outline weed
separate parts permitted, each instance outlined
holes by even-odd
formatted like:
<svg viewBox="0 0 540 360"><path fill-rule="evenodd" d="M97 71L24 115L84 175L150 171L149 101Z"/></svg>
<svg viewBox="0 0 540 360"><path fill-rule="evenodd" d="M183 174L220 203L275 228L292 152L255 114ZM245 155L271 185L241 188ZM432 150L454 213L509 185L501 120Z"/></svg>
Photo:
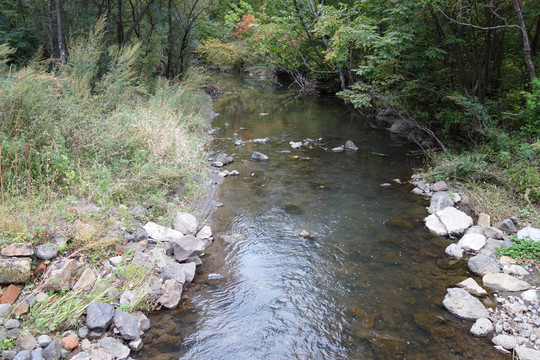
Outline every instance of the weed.
<svg viewBox="0 0 540 360"><path fill-rule="evenodd" d="M511 246L497 250L497 254L499 257L504 255L509 256L519 261L530 260L536 262L540 262L540 242L535 242L527 238L519 239L514 234L511 238L513 242Z"/></svg>

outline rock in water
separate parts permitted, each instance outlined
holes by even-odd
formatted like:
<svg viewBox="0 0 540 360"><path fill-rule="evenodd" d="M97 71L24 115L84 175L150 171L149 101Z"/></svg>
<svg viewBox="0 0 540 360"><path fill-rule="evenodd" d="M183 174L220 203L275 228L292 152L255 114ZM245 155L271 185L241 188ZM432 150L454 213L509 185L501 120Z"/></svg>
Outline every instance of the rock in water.
<svg viewBox="0 0 540 360"><path fill-rule="evenodd" d="M487 292L481 287L478 284L473 278L469 278L457 284L460 287L464 289L468 292L474 295L481 296L486 296Z"/></svg>
<svg viewBox="0 0 540 360"><path fill-rule="evenodd" d="M137 317L127 312L116 309L114 313L114 324L122 336L123 340L134 340L140 338L141 332L139 329L139 322Z"/></svg>
<svg viewBox="0 0 540 360"><path fill-rule="evenodd" d="M253 140L254 143L265 144L269 142L271 140L268 137L266 138L258 138Z"/></svg>
<svg viewBox="0 0 540 360"><path fill-rule="evenodd" d="M456 244L452 243L445 249L445 253L448 255L453 257L457 259L461 259L463 256L463 249Z"/></svg>
<svg viewBox="0 0 540 360"><path fill-rule="evenodd" d="M494 330L494 329L493 325L489 319L485 318L479 318L472 327L470 331L474 335L472 336L481 337L485 337Z"/></svg>
<svg viewBox="0 0 540 360"><path fill-rule="evenodd" d="M358 149L358 148L354 143L353 141L349 140L347 140L345 145L345 149L355 151L359 150Z"/></svg>
<svg viewBox="0 0 540 360"><path fill-rule="evenodd" d="M301 141L297 142L292 141L290 142L289 143L293 149L300 149L302 147L302 143Z"/></svg>
<svg viewBox="0 0 540 360"><path fill-rule="evenodd" d="M172 309L177 307L181 297L182 290L182 286L177 281L173 279L168 279L170 280L166 280L162 286L162 294L157 301L163 306L167 308Z"/></svg>
<svg viewBox="0 0 540 360"><path fill-rule="evenodd" d="M443 305L447 308L449 312L458 317L467 320L475 320L483 317L488 319L489 313L481 302L466 291L460 288L448 288L448 292L443 301Z"/></svg>
<svg viewBox="0 0 540 360"><path fill-rule="evenodd" d="M216 155L214 161L216 162L220 162L224 165L226 165L231 163L235 160L234 159L233 157L223 153L219 153L221 154Z"/></svg>
<svg viewBox="0 0 540 360"><path fill-rule="evenodd" d="M252 160L261 161L265 161L269 159L268 156L262 153L255 151L252 155Z"/></svg>
<svg viewBox="0 0 540 360"><path fill-rule="evenodd" d="M344 146L337 146L339 147L335 147L330 150L333 152L343 152L345 150Z"/></svg>
<svg viewBox="0 0 540 360"><path fill-rule="evenodd" d="M472 218L463 212L452 207L448 207L440 211L425 218L424 220L429 230L440 236L444 236L450 234L459 235L463 233L468 227L472 226L473 222Z"/></svg>

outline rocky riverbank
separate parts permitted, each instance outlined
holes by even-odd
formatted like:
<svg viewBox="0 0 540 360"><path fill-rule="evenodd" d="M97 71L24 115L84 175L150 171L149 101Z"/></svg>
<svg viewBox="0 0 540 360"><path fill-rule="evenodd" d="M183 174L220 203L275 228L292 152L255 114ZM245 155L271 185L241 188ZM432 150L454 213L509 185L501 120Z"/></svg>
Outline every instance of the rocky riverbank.
<svg viewBox="0 0 540 360"><path fill-rule="evenodd" d="M430 201L429 214L424 220L428 229L435 234L449 238L455 241L446 248L445 253L455 261L466 261L471 272L475 275L449 288L443 302L444 307L455 316L471 323L471 335L478 337L489 337L497 350L505 354L516 356L522 360L540 359L540 290L537 263L517 264L516 260L508 256L497 257L497 250L511 246L514 239L529 239L536 242L540 241L540 229L526 226L520 229L516 218L508 218L496 226L492 226L489 215L482 213L477 216L467 203L457 191L452 191L444 181L429 184L421 175L412 175L411 183L415 185L413 193L425 197Z"/></svg>
<svg viewBox="0 0 540 360"><path fill-rule="evenodd" d="M40 245L34 248L31 244L15 243L3 248L0 275L3 283L10 283L0 299L0 315L2 319L0 329L0 340L5 348L2 352L3 359L28 360L71 358L76 360L93 359L128 359L131 352L138 351L143 345L144 332L150 328L150 320L139 309L176 308L181 300L183 286L193 280L197 266L202 264L200 257L213 239L211 227L201 226L195 217L189 213L179 212L172 226L168 227L149 222L124 235L129 241L127 245L115 247L116 255L100 261L97 268L88 263L85 252L74 253L66 257L59 256L57 244ZM35 322L40 321L40 309L50 305L49 311L66 312L72 325L72 330L57 332L54 324L46 324L41 328L37 328ZM69 293L80 296L78 300L65 297ZM32 283L32 278L41 278L39 284ZM90 298L82 294L92 294Z"/></svg>

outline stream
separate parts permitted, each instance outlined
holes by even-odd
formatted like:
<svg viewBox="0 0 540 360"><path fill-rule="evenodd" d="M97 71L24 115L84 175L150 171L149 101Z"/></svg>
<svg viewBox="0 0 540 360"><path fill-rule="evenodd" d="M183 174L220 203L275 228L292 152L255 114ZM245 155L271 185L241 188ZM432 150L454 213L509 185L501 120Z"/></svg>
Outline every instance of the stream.
<svg viewBox="0 0 540 360"><path fill-rule="evenodd" d="M297 98L288 90L254 78L224 78L220 84L223 89L243 92L224 96L214 105L218 115L211 126L219 129L214 136L213 151L235 154L235 161L223 169L239 171L240 175L226 177L220 188L218 201L223 203L207 221L214 233L215 241L207 250L193 284L185 286L181 307L174 311L159 311L151 317L153 327L145 336L143 349L135 356L140 359L492 359L505 358L494 350L489 340L475 338L468 332L473 322L458 320L441 306L447 289L471 275L464 262L451 262L443 252L450 241L430 234L423 224L428 202L410 193L413 187L407 183L415 168L422 165L422 159L411 155L417 148L388 132L371 129L349 108L332 98ZM357 145L359 151L336 153L326 150L343 144L350 139ZM267 137L271 140L265 144L247 142L244 147L234 146L235 139L249 140ZM268 155L269 161L259 163L250 159L254 150ZM289 141L315 140L299 150L291 149ZM309 238L297 236L303 229L311 234Z"/></svg>

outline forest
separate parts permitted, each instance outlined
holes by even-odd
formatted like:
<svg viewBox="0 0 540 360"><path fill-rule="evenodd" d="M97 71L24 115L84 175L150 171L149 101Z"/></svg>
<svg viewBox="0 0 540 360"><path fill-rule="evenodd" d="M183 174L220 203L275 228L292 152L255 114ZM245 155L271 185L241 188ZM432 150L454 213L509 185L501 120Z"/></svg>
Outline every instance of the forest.
<svg viewBox="0 0 540 360"><path fill-rule="evenodd" d="M532 215L540 199L540 81L536 76L540 62L540 2L527 0L421 0L417 1L331 0L39 0L1 0L0 5L0 39L2 119L2 192L20 192L22 187L29 188L24 176L33 178L35 184L53 183L58 188L84 183L81 162L94 173L97 160L113 165L101 170L106 181L126 176L127 169L112 156L90 148L82 134L74 142L73 135L82 128L90 131L101 116L114 112L125 113L127 107L163 96L163 87L181 89L187 82L194 90L210 70L260 74L292 86L303 96L335 95L354 108L374 127L387 128L390 120L401 120L409 141L417 143L426 155L428 176L479 184L488 192L508 191L520 200L520 212ZM119 145L119 140L106 139L114 154L125 151L124 161L148 161L129 144ZM54 159L36 159L20 162L19 154L28 151L28 147L50 151ZM28 89L57 89L56 94L34 91L31 98L21 99L23 82ZM60 105L44 105L53 98L55 102L68 101L72 107L67 120ZM24 116L40 118L28 124L21 120ZM59 119L54 131L49 131L54 117ZM47 106L49 118L38 106ZM122 198L123 194L109 194L113 198Z"/></svg>

